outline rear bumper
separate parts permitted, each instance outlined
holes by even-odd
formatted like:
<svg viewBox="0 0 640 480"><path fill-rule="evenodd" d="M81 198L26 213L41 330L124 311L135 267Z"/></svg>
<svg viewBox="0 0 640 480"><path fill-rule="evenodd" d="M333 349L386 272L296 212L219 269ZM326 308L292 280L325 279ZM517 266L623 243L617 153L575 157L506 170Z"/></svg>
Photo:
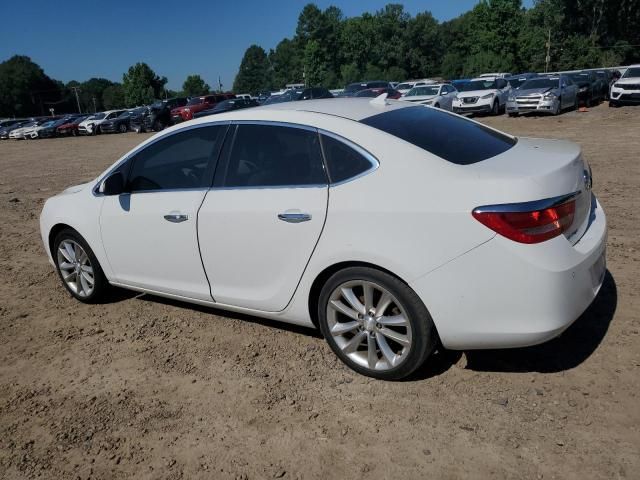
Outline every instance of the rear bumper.
<svg viewBox="0 0 640 480"><path fill-rule="evenodd" d="M444 347L454 349L475 349L520 347L538 344L558 336L582 314L595 298L603 282L606 269L606 247L607 229L605 213L596 200L590 226L578 243L572 245L563 235L536 245L519 244L498 236L411 284L431 313Z"/></svg>

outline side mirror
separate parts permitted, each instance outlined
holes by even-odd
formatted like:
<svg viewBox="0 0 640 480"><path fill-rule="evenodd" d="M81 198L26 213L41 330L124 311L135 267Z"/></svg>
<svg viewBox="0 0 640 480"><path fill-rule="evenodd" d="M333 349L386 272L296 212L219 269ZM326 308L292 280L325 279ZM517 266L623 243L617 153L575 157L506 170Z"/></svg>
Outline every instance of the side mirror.
<svg viewBox="0 0 640 480"><path fill-rule="evenodd" d="M124 175L120 172L114 172L103 181L100 186L99 192L105 195L118 195L124 192Z"/></svg>
<svg viewBox="0 0 640 480"><path fill-rule="evenodd" d="M444 91L440 94L444 96L448 95L448 92L447 91Z"/></svg>

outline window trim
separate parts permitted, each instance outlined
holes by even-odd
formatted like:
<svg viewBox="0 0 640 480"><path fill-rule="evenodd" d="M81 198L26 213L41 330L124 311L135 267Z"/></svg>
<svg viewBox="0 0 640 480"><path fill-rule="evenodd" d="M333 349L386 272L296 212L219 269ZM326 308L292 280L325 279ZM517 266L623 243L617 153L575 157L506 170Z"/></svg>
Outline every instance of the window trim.
<svg viewBox="0 0 640 480"><path fill-rule="evenodd" d="M307 125L282 121L260 120L231 120L229 123L236 126L231 136L231 144L228 150L221 154L217 163L213 181L210 189L218 191L227 190L246 190L275 189L325 188L327 188L331 185L329 179L327 167L321 140L318 134L320 129ZM216 186L216 178L219 168L227 169L233 148L234 148L239 125L251 125L274 126L289 128L293 128L310 131L318 135L318 140L322 165L326 181L326 183L295 185L250 186ZM229 129L227 133L229 136Z"/></svg>
<svg viewBox="0 0 640 480"><path fill-rule="evenodd" d="M217 154L213 168L213 173L210 177L207 185L201 187L173 189L148 190L136 192L125 192L128 193L153 193L173 191L183 191L206 190L210 188L208 185L212 184L215 172L220 161L220 157L226 140L229 133L229 127L231 123L229 120L225 120L188 126L158 137L146 143L141 144L134 150L127 154L103 174L98 179L92 191L93 195L97 197L106 196L99 191L101 185L104 181L107 178L117 170L125 163L130 162L130 164L125 168L126 172L124 175L125 186L127 184L132 166L131 159L144 150L154 144L170 137L193 129L217 126L227 126L222 139L222 144Z"/></svg>

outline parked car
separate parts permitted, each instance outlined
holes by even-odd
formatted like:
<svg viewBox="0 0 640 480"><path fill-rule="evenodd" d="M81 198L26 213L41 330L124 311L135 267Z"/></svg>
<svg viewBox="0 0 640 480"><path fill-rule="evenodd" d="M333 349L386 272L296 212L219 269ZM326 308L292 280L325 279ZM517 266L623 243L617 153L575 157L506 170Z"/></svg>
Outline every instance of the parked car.
<svg viewBox="0 0 640 480"><path fill-rule="evenodd" d="M248 100L254 99L253 98L250 94L246 93L242 93L244 94L236 94L235 97L236 98Z"/></svg>
<svg viewBox="0 0 640 480"><path fill-rule="evenodd" d="M366 81L364 82L360 82L352 83L346 86L341 96L344 97L352 97L356 95L359 91L374 88L391 88L389 82L383 81Z"/></svg>
<svg viewBox="0 0 640 480"><path fill-rule="evenodd" d="M226 100L217 104L214 108L197 112L194 116L194 118L198 118L210 115L213 115L230 111L258 106L261 105L254 99L248 99L236 98L232 99Z"/></svg>
<svg viewBox="0 0 640 480"><path fill-rule="evenodd" d="M580 72L567 74L578 87L578 100L580 104L584 104L588 107L597 104L600 100L604 100L604 96L600 88L600 83L593 72L589 71L584 71Z"/></svg>
<svg viewBox="0 0 640 480"><path fill-rule="evenodd" d="M57 136L78 136L78 128L79 124L91 116L89 115L81 115L67 122L62 124L57 127Z"/></svg>
<svg viewBox="0 0 640 480"><path fill-rule="evenodd" d="M394 88L398 91L403 95L413 88L417 86L421 86L435 84L436 82L432 80L428 79L424 79L422 80L418 80L406 81L399 84Z"/></svg>
<svg viewBox="0 0 640 480"><path fill-rule="evenodd" d="M132 116L138 114L142 113L147 107L138 107L138 108L129 110L122 112L119 116L105 121L100 125L100 129L102 133L126 133L130 128L130 123Z"/></svg>
<svg viewBox="0 0 640 480"><path fill-rule="evenodd" d="M23 121L23 119L5 119L1 121L0 122L0 130L11 126Z"/></svg>
<svg viewBox="0 0 640 480"><path fill-rule="evenodd" d="M615 81L611 87L609 105L613 107L629 103L640 104L640 65L631 65L619 79Z"/></svg>
<svg viewBox="0 0 640 480"><path fill-rule="evenodd" d="M373 88L362 90L356 93L354 97L365 97L374 98L379 96L385 93L387 94L387 98L392 99L400 99L402 95L399 91L389 87L390 88Z"/></svg>
<svg viewBox="0 0 640 480"><path fill-rule="evenodd" d="M114 119L126 110L107 110L109 111L99 112L92 115L78 125L78 133L84 135L95 135L101 133L101 124L106 121Z"/></svg>
<svg viewBox="0 0 640 480"><path fill-rule="evenodd" d="M453 111L460 114L471 113L489 113L493 115L499 115L506 105L510 89L508 82L503 78L476 78L458 88L459 92L453 102Z"/></svg>
<svg viewBox="0 0 640 480"><path fill-rule="evenodd" d="M512 89L516 89L520 87L523 83L532 78L538 77L539 75L535 73L524 73L504 78L509 84Z"/></svg>
<svg viewBox="0 0 640 480"><path fill-rule="evenodd" d="M445 110L452 111L453 107L453 101L456 97L457 91L451 84L435 84L434 85L424 86L417 86L413 88L400 98L400 100L433 106L437 108L441 108Z"/></svg>
<svg viewBox="0 0 640 480"><path fill-rule="evenodd" d="M12 139L21 140L30 138L33 131L38 127L47 122L51 121L51 117L41 117L34 120L28 122L18 128L12 129L9 133L8 138Z"/></svg>
<svg viewBox="0 0 640 480"><path fill-rule="evenodd" d="M135 115L130 118L130 129L139 133L147 131L160 131L171 124L171 111L176 108L187 105L187 99L183 97L169 98L171 99L158 100L151 105L147 107L145 111L140 115Z"/></svg>
<svg viewBox="0 0 640 480"><path fill-rule="evenodd" d="M578 88L572 81L568 75L556 75L552 76L543 76L529 79L525 82L517 89L511 91L508 98L506 109L509 116L516 116L520 114L531 112L545 113L557 115L566 109L575 109L578 105Z"/></svg>
<svg viewBox="0 0 640 480"><path fill-rule="evenodd" d="M53 119L35 128L28 134L31 139L40 138L49 138L57 136L57 129L59 126L74 120L78 116L74 115L69 116L65 116L60 118Z"/></svg>
<svg viewBox="0 0 640 480"><path fill-rule="evenodd" d="M8 139L11 132L16 129L20 128L33 121L34 120L28 119L23 119L14 123L6 125L0 128L0 139Z"/></svg>
<svg viewBox="0 0 640 480"><path fill-rule="evenodd" d="M272 95L262 104L267 105L278 103L283 103L293 101L298 101L314 99L318 99L333 98L333 96L329 91L329 90L323 87L311 87L300 90L290 89L279 95Z"/></svg>
<svg viewBox="0 0 640 480"><path fill-rule="evenodd" d="M179 123L183 121L191 120L197 112L204 110L211 109L217 104L226 100L237 97L231 93L225 93L223 94L215 94L199 96L190 98L185 106L180 106L171 110L171 119L173 124Z"/></svg>
<svg viewBox="0 0 640 480"><path fill-rule="evenodd" d="M479 75L479 78L507 78L513 76L511 73L499 72L501 73L486 73Z"/></svg>
<svg viewBox="0 0 640 480"><path fill-rule="evenodd" d="M602 91L603 99L608 100L609 98L609 93L611 82L613 78L613 73L609 70L595 70L594 72L600 84L600 87Z"/></svg>
<svg viewBox="0 0 640 480"><path fill-rule="evenodd" d="M90 182L70 188L46 201L40 216L41 235L48 256L67 292L82 303L98 303L110 284L179 300L319 328L338 358L359 373L382 379L401 379L418 369L438 345L457 350L530 346L556 337L571 325L596 297L606 275L606 214L592 192L590 170L579 147L569 141L517 138L457 115L404 102L383 102L342 99L286 103L199 119L147 139Z"/></svg>

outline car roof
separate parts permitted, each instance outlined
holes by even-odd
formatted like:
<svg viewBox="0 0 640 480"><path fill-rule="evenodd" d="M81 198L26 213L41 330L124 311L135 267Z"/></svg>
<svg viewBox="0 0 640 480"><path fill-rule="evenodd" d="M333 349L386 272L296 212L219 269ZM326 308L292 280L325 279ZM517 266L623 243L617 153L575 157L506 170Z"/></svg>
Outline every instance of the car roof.
<svg viewBox="0 0 640 480"><path fill-rule="evenodd" d="M278 103L257 107L252 110L276 110L309 112L336 116L356 121L358 121L383 112L413 106L409 103L400 101L387 100L383 108L378 104L372 103L373 99L370 97L348 97L346 98L320 99L294 102Z"/></svg>

